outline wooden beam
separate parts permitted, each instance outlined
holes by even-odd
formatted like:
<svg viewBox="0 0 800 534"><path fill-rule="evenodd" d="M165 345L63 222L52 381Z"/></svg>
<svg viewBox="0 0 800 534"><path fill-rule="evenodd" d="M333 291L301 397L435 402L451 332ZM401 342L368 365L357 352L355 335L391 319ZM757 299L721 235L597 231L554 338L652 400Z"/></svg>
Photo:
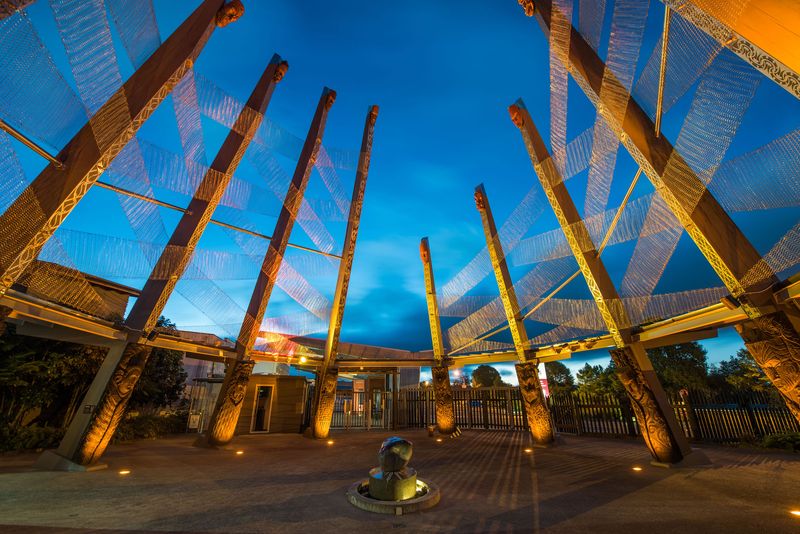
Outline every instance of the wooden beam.
<svg viewBox="0 0 800 534"><path fill-rule="evenodd" d="M374 133L374 129L378 114L378 106L372 105L368 110L363 133L360 153L345 233L345 237L332 306L322 368L322 372L326 373L330 365L337 357L343 318L358 233L370 163Z"/></svg>
<svg viewBox="0 0 800 534"><path fill-rule="evenodd" d="M336 92L325 87L320 98L290 183L269 244L262 263L237 340L236 349L240 359L247 359L256 341L271 294L275 286L280 268L294 224L296 216L300 208L312 169L315 163L326 125L327 115L336 98Z"/></svg>
<svg viewBox="0 0 800 534"><path fill-rule="evenodd" d="M432 341L432 345L434 357L439 362L446 356L441 327L432 263L428 238L421 239L420 248L420 254L423 265L429 323Z"/></svg>
<svg viewBox="0 0 800 534"><path fill-rule="evenodd" d="M760 308L769 306L770 293L762 291L778 281L773 274L758 283L745 286L742 282L750 269L759 264L768 269L757 251L665 136L656 136L654 123L639 105L628 93L578 31L572 27L567 68L599 113L612 127L619 139L642 169L733 296L742 301L743 309L752 317L758 317L765 311ZM609 109L616 109L611 102L602 100L612 93L627 95L627 112L621 122ZM536 14L545 29L549 32L552 10L556 9L549 0L536 1ZM603 83L614 89L600 93Z"/></svg>
<svg viewBox="0 0 800 534"><path fill-rule="evenodd" d="M475 190L474 195L477 209L480 213L486 242L507 320L509 325L518 359L523 362L527 361L532 352L516 294L500 240L484 186L480 184Z"/></svg>
<svg viewBox="0 0 800 534"><path fill-rule="evenodd" d="M55 164L49 164L0 217L0 230L4 243L0 250L0 295L4 294L37 256L44 245L118 154L174 87L191 68L217 24L217 16L224 4L223 0L205 0L194 12L153 54L97 112L61 151L56 159L64 164L64 170L59 170Z"/></svg>
<svg viewBox="0 0 800 534"><path fill-rule="evenodd" d="M173 232L168 243L158 260L126 320L126 325L135 332L149 333L154 327L176 285L190 262L196 247L246 150L261 124L275 87L286 71L287 65L276 53L262 75L219 150L212 164L197 188L187 208Z"/></svg>

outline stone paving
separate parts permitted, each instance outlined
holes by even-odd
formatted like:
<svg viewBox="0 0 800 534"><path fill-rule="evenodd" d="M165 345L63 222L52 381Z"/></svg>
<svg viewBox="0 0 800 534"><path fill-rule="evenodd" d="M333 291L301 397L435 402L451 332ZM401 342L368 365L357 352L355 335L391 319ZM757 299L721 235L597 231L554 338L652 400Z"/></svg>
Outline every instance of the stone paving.
<svg viewBox="0 0 800 534"><path fill-rule="evenodd" d="M442 500L433 510L398 517L372 514L354 508L344 499L348 485L366 476L368 469L377 464L377 450L382 439L392 433L366 432L333 434L333 445L293 435L254 435L237 437L231 450L193 449L190 436L111 446L106 454L107 470L89 473L37 472L32 467L36 454L0 456L0 533L199 532L467 532L681 532L800 532L800 517L789 515L791 509L800 509L800 455L717 447L703 447L713 465L700 468L666 469L651 466L643 443L636 441L566 438L555 448L526 452L530 441L525 433L466 431L459 439L436 441L420 430L394 432L415 441L415 452L411 463L421 478L439 484Z"/></svg>

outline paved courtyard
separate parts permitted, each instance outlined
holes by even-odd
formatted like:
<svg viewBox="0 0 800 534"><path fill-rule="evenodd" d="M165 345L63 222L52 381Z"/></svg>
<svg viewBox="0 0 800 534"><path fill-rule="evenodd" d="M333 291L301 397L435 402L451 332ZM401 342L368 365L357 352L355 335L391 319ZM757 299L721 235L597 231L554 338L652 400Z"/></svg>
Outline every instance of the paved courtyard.
<svg viewBox="0 0 800 534"><path fill-rule="evenodd" d="M345 499L346 488L377 464L377 446L391 433L365 432L333 435L334 445L305 439L298 435L253 435L236 438L235 446L243 452L194 449L191 438L181 437L112 446L105 457L110 469L91 473L36 472L32 467L36 454L0 456L0 532L52 533L103 532L391 532L653 532L800 532L800 519L788 511L800 508L800 456L715 447L703 448L714 464L705 468L665 469L650 466L643 443L568 437L556 448L526 452L528 437L521 433L467 431L458 439L437 442L420 431L397 431L416 443L412 465L423 479L438 483L442 492L441 503L430 511L397 517L373 514L353 508Z"/></svg>

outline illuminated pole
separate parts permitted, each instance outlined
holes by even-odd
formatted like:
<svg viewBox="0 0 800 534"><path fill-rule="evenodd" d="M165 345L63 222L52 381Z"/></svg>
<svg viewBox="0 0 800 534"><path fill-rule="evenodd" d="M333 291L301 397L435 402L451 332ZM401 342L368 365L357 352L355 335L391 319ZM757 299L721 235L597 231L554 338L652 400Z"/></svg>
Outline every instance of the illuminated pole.
<svg viewBox="0 0 800 534"><path fill-rule="evenodd" d="M312 431L315 438L323 439L328 436L334 408L336 385L338 378L338 369L333 367L338 353L339 340L354 256L370 163L375 124L378 114L378 106L371 106L368 112L363 133L360 154L345 234L345 240L336 284L323 360L317 374L318 387L314 389Z"/></svg>
<svg viewBox="0 0 800 534"><path fill-rule="evenodd" d="M618 375L630 398L645 441L654 459L659 462L669 464L678 462L691 452L691 448L677 420L661 384L641 343L633 343L631 321L585 225L537 129L523 103L519 102L509 108L513 123L520 129L532 164L595 302L617 348L611 351Z"/></svg>
<svg viewBox="0 0 800 534"><path fill-rule="evenodd" d="M257 279L236 343L237 360L228 364L225 377L210 420L207 434L197 443L215 446L222 446L230 442L233 437L247 386L254 364L249 356L256 342L271 295L276 283L288 243L324 134L328 113L336 98L336 92L325 87L320 98L290 183Z"/></svg>
<svg viewBox="0 0 800 534"><path fill-rule="evenodd" d="M581 88L649 179L658 193L705 257L749 320L736 327L755 360L776 387L796 419L800 422L800 333L800 314L792 306L776 300L775 295L779 281L770 267L666 137L656 135L654 122L619 82L574 26L571 30L570 45L566 67ZM537 1L520 0L528 17L536 13L544 30L549 31L552 12L556 7L548 0ZM623 117L618 114L620 95L624 95L622 101L627 103ZM601 91L601 86L606 86L610 89Z"/></svg>
<svg viewBox="0 0 800 534"><path fill-rule="evenodd" d="M520 362L515 365L521 394L526 410L527 417L534 444L543 446L554 442L554 430L538 373L534 351L530 347L528 337L502 246L484 187L480 184L475 191L475 202L481 216L486 242L499 290L501 299L518 358Z"/></svg>
<svg viewBox="0 0 800 534"><path fill-rule="evenodd" d="M110 349L82 404L88 408L74 417L57 451L57 455L81 466L93 465L101 457L123 417L127 403L150 355L152 347L139 343L142 339L158 335L154 329L168 299L189 263L197 245L249 144L259 127L275 87L286 69L286 65L276 54L266 69L236 121L234 130L230 131L175 229L125 322L129 334L126 340Z"/></svg>
<svg viewBox="0 0 800 534"><path fill-rule="evenodd" d="M0 217L0 232L4 242L0 249L0 297L8 290L36 257L44 245L123 148L134 136L138 130L190 69L217 25L225 25L232 21L226 14L234 3L223 6L223 0L205 0L193 13L95 114L61 151L56 158L64 167L51 162Z"/></svg>
<svg viewBox="0 0 800 534"><path fill-rule="evenodd" d="M423 265L426 293L426 298L435 364L431 367L437 425L441 433L449 435L456 431L453 403L453 394L449 376L449 369L445 362L445 351L441 327L428 237L421 239L420 248L420 254Z"/></svg>

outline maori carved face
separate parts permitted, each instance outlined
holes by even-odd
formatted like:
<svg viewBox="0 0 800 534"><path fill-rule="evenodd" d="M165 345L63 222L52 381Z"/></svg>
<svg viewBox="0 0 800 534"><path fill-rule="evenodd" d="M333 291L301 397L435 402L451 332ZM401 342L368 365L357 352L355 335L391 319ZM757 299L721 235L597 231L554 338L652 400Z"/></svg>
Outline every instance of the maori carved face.
<svg viewBox="0 0 800 534"><path fill-rule="evenodd" d="M485 209L485 200L483 195L481 191L475 191L474 196L475 201L477 209L480 211L484 211Z"/></svg>
<svg viewBox="0 0 800 534"><path fill-rule="evenodd" d="M244 7L241 0L232 0L221 7L216 16L216 25L219 27L224 27L237 20L244 14Z"/></svg>
<svg viewBox="0 0 800 534"><path fill-rule="evenodd" d="M517 127L521 129L524 125L524 119L520 108L516 105L512 105L508 107L509 113L512 121Z"/></svg>
<svg viewBox="0 0 800 534"><path fill-rule="evenodd" d="M233 405L237 406L244 400L250 375L254 366L254 362L247 361L245 362L237 362L234 371L234 375L231 386L229 386L228 397Z"/></svg>
<svg viewBox="0 0 800 534"><path fill-rule="evenodd" d="M151 348L140 345L130 345L126 350L126 357L120 364L112 376L109 386L109 391L110 395L123 400L128 398L132 392L142 372L145 363Z"/></svg>
<svg viewBox="0 0 800 534"><path fill-rule="evenodd" d="M325 106L325 110L330 110L336 99L337 93L333 90L329 90L326 101Z"/></svg>
<svg viewBox="0 0 800 534"><path fill-rule="evenodd" d="M379 106L374 105L370 107L369 116L369 123L370 125L374 125L377 119L379 110Z"/></svg>
<svg viewBox="0 0 800 534"><path fill-rule="evenodd" d="M535 11L535 6L533 0L518 0L519 5L523 8L526 16L530 17L534 15Z"/></svg>
<svg viewBox="0 0 800 534"><path fill-rule="evenodd" d="M428 250L424 243L420 243L420 256L422 261L427 264L429 261L429 255Z"/></svg>
<svg viewBox="0 0 800 534"><path fill-rule="evenodd" d="M281 81L288 70L289 66L288 61L281 61L277 67L275 72L273 76L273 79L276 83Z"/></svg>

